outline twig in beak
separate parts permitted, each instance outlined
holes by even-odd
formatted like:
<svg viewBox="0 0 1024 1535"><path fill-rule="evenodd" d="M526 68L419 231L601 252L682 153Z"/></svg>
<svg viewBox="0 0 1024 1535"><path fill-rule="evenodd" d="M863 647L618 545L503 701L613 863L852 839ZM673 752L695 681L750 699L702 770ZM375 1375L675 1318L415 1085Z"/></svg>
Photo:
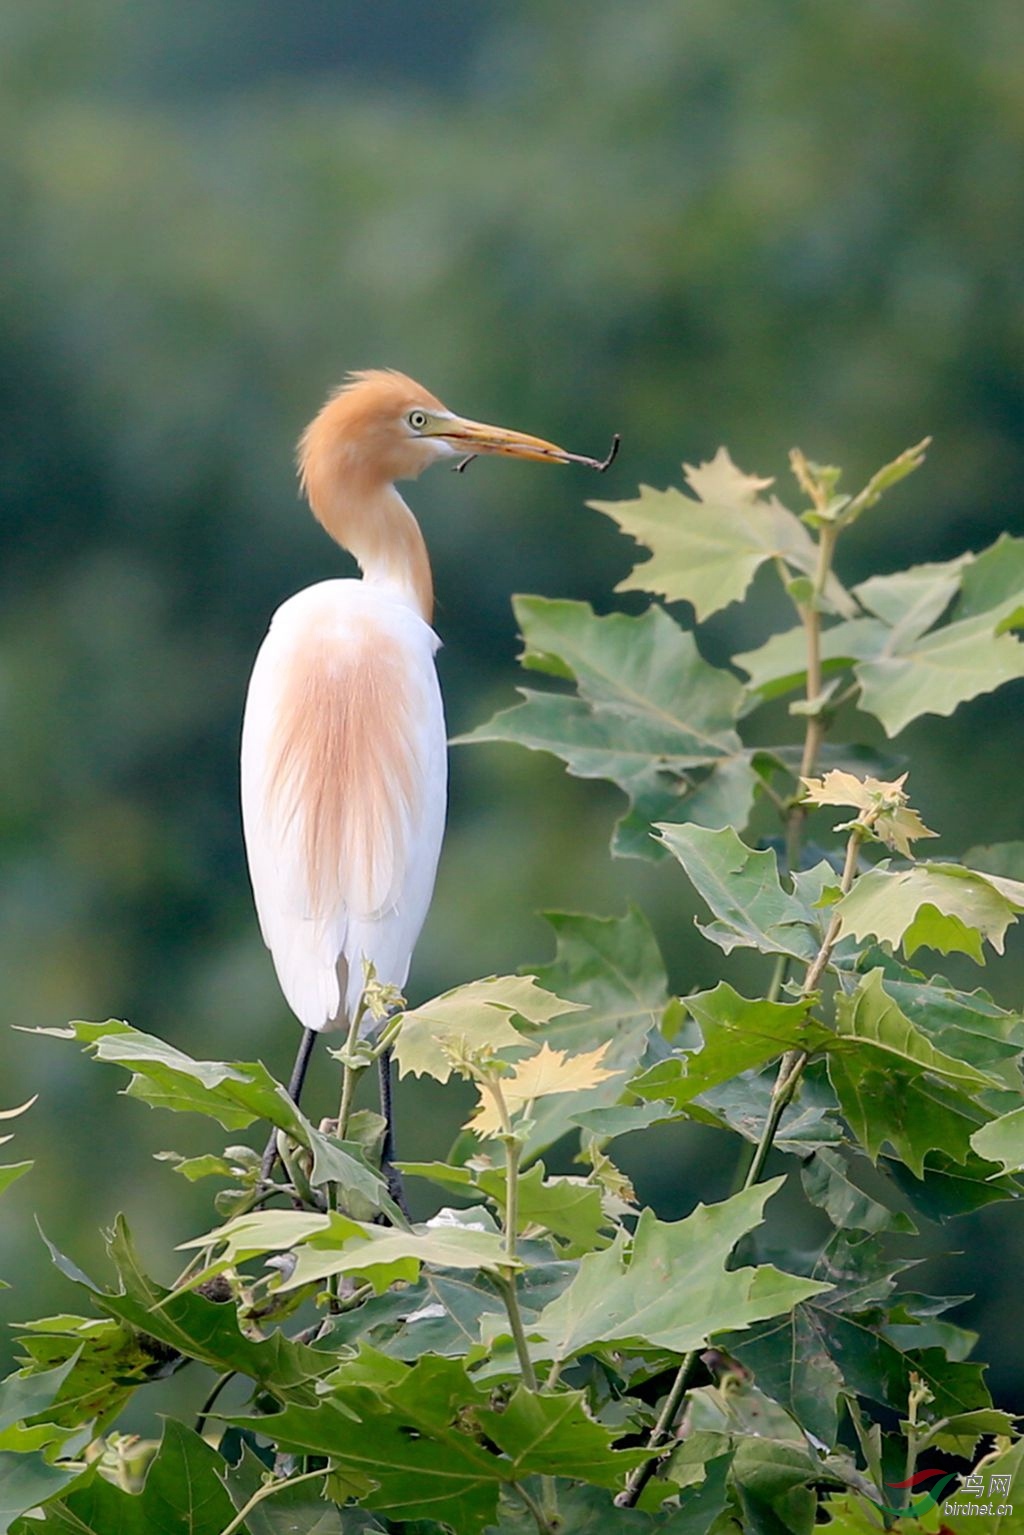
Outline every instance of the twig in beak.
<svg viewBox="0 0 1024 1535"><path fill-rule="evenodd" d="M618 453L621 439L617 432L613 437L609 451L604 460L599 460L592 457L574 454L561 450L561 455L558 461L576 463L603 473L609 468L614 461Z"/></svg>
<svg viewBox="0 0 1024 1535"><path fill-rule="evenodd" d="M453 466L453 472L462 474L466 469L474 460L479 455L475 454L469 454Z"/></svg>
<svg viewBox="0 0 1024 1535"><path fill-rule="evenodd" d="M599 462L593 462L593 467L599 472L604 473L612 464L617 456L619 450L621 439L620 434L614 433L609 451L604 460Z"/></svg>

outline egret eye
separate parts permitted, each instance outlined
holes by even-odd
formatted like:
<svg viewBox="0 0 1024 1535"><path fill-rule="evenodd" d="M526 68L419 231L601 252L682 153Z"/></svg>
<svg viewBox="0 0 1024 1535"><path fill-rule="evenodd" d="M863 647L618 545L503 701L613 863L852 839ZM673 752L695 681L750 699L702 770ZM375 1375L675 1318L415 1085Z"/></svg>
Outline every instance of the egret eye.
<svg viewBox="0 0 1024 1535"><path fill-rule="evenodd" d="M414 410L408 414L407 420L411 428L417 431L422 431L426 426L428 422L428 416L423 410Z"/></svg>

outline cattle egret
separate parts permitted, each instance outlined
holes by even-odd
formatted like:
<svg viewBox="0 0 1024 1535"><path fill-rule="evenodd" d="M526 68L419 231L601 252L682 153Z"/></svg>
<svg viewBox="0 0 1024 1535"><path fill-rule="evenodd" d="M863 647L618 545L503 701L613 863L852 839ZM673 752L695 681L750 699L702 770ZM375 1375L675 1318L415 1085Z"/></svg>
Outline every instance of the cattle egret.
<svg viewBox="0 0 1024 1535"><path fill-rule="evenodd" d="M426 390L397 371L353 373L302 434L298 449L299 480L314 514L331 537L356 558L363 579L327 579L293 595L276 611L255 662L245 707L241 759L242 810L248 863L260 926L286 1000L305 1030L288 1091L297 1102L313 1044L320 1031L350 1027L360 1013L368 964L379 982L402 989L431 898L446 816L446 730L434 659L439 642L431 626L433 599L430 563L419 525L394 486L440 460L496 454L550 463L579 462L604 467L536 437L458 417ZM382 1105L390 1122L387 1061L382 1059ZM270 1147L263 1167L268 1177L275 1157Z"/></svg>

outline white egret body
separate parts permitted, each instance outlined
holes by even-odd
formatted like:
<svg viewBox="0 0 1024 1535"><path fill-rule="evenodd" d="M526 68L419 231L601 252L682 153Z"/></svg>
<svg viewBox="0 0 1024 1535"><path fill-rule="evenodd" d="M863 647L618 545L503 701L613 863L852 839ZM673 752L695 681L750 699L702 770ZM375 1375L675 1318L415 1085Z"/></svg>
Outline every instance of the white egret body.
<svg viewBox="0 0 1024 1535"><path fill-rule="evenodd" d="M284 997L303 1026L316 1031L346 1024L361 1000L366 960L372 961L378 979L402 988L407 978L411 956L429 907L444 828L447 774L445 721L433 657L440 642L403 593L353 579L322 582L292 597L278 609L257 659L249 688L242 742L242 803L251 878L264 941L270 949Z"/></svg>

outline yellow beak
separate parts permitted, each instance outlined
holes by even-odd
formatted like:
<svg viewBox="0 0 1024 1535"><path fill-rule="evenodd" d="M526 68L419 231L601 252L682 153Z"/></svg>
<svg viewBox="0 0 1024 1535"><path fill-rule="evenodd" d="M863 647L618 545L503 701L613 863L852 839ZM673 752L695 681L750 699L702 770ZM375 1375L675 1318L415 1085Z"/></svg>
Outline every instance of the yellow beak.
<svg viewBox="0 0 1024 1535"><path fill-rule="evenodd" d="M450 442L455 449L468 455L491 454L520 458L538 462L577 463L599 469L606 467L605 463L591 458L571 453L555 444L538 437L501 427L457 417L438 419L431 434Z"/></svg>

